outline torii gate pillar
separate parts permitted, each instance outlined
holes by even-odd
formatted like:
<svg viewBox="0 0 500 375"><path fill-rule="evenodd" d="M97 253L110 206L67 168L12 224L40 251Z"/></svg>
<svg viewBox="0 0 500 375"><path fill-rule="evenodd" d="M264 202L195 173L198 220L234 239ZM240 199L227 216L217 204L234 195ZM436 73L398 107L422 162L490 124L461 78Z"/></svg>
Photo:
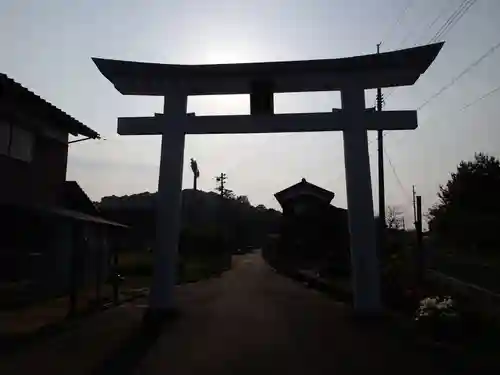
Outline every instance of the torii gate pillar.
<svg viewBox="0 0 500 375"><path fill-rule="evenodd" d="M156 205L157 209L156 216L156 240L153 255L153 281L150 291L149 302L151 307L158 311L168 311L173 309L175 305L174 297L174 287L176 283L178 258L179 235L181 226L180 220L183 166L185 139L185 133L181 127L173 126L168 133L162 135L161 146L161 157L160 161L157 200ZM165 97L164 108L164 113L169 114L171 119L180 121L186 116L187 104L187 96L181 90Z"/></svg>
<svg viewBox="0 0 500 375"><path fill-rule="evenodd" d="M368 314L376 314L381 310L379 266L376 245L376 238L370 168L367 133L366 127L362 127L360 115L365 109L365 97L363 88L354 88L341 90L342 111L352 118L352 123L343 132L344 153L350 239L351 257L351 278L354 306L357 311Z"/></svg>

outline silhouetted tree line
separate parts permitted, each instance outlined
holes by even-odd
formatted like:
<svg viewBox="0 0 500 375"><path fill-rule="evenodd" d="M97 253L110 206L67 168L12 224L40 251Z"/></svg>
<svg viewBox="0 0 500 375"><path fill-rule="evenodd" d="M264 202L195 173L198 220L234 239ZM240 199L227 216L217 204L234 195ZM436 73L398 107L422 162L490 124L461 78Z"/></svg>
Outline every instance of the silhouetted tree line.
<svg viewBox="0 0 500 375"><path fill-rule="evenodd" d="M253 207L246 196L241 196L234 198L225 198L213 192L206 192L197 190L187 189L182 192L182 205L181 218L182 226L180 242L180 252L211 252L223 250L233 252L238 249L262 246L268 234L279 230L279 223L281 215L278 211L261 206ZM98 204L103 216L130 226L129 237L129 248L138 250L153 248L156 228L155 221L156 193L142 193L133 195L119 197L115 196L105 197Z"/></svg>
<svg viewBox="0 0 500 375"><path fill-rule="evenodd" d="M445 185L441 186L438 194L439 202L429 210L428 217L429 228L434 238L440 243L457 250L482 254L498 253L500 246L500 237L497 232L500 227L500 163L497 158L481 153L476 153L473 161L463 161L457 166L457 171L451 174L451 178Z"/></svg>

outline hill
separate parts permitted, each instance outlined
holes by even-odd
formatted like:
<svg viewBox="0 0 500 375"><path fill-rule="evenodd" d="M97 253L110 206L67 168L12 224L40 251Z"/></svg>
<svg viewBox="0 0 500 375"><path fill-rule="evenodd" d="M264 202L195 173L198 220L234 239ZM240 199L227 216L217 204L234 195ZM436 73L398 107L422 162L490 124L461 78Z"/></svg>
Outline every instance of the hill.
<svg viewBox="0 0 500 375"><path fill-rule="evenodd" d="M181 214L182 236L189 236L196 234L223 236L232 251L249 246L260 248L268 234L279 231L281 212L261 206L254 207L246 199L235 199L221 198L217 193L187 189L182 191L182 209ZM138 249L152 248L155 236L156 193L145 192L138 194L123 196L113 196L103 197L101 201L97 203L102 216L130 226L130 246Z"/></svg>

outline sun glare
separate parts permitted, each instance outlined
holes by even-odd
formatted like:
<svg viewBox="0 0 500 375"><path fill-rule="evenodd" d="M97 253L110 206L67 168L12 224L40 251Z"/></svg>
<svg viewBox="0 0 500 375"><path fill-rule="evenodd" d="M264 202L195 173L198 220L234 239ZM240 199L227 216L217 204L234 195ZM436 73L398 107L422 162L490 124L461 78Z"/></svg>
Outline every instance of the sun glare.
<svg viewBox="0 0 500 375"><path fill-rule="evenodd" d="M249 54L243 53L241 51L230 48L211 48L206 51L204 55L204 59L203 63L208 64L222 64L239 63L248 61Z"/></svg>
<svg viewBox="0 0 500 375"><path fill-rule="evenodd" d="M220 43L207 43L204 47L198 51L199 57L203 59L200 63L203 64L220 64L241 63L248 62L265 61L266 51L261 45L252 45L252 43L247 41L234 41L236 42L225 41L225 43L221 45Z"/></svg>

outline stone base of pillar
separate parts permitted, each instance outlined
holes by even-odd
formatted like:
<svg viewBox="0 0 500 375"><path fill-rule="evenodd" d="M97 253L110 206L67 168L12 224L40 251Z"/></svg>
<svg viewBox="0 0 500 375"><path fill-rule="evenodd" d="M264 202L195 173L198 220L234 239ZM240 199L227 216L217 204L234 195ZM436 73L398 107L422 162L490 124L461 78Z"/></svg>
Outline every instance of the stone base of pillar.
<svg viewBox="0 0 500 375"><path fill-rule="evenodd" d="M160 309L148 308L145 313L142 320L143 328L148 331L160 329L162 327L166 324L175 320L180 316L180 311L174 308L170 309Z"/></svg>

